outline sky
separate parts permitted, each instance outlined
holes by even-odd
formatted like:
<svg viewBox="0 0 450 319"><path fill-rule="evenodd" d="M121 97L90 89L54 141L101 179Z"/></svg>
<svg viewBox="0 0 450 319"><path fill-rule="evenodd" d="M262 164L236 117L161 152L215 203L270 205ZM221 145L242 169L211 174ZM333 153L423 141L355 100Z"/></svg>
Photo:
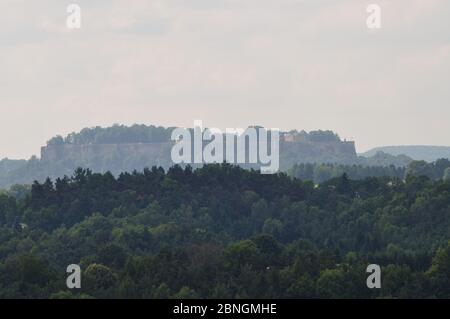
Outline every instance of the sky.
<svg viewBox="0 0 450 319"><path fill-rule="evenodd" d="M109 126L115 123L192 127L195 120L202 120L206 127L233 128L261 125L268 128L316 130L334 130L343 138L355 140L358 152L382 145L450 145L450 1L446 0L185 0L26 0L0 0L0 158L28 158L34 154L39 156L40 148L52 137L94 126ZM81 29L67 29L67 5L77 3L81 9ZM367 5L377 3L381 9L381 29L367 29Z"/></svg>

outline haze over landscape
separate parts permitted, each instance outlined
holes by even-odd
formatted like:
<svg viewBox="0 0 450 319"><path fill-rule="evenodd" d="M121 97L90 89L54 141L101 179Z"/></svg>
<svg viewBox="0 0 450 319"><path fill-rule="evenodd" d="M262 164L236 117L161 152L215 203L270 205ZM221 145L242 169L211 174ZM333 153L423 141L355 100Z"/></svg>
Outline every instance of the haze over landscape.
<svg viewBox="0 0 450 319"><path fill-rule="evenodd" d="M261 0L235 1L178 0L160 1L135 0L131 6L128 1L76 1L82 9L82 29L70 31L66 27L66 3L54 0L30 1L16 0L0 2L0 112L0 158L28 158L39 153L39 149L49 139L57 134L65 135L85 127L138 123L190 127L197 118L210 127L244 127L255 124L284 129L328 129L339 133L341 137L355 140L358 153L382 145L448 145L450 109L448 105L450 76L450 2L443 0L419 0L377 1L382 9L382 29L369 31L365 25L367 1L352 0L344 1Z"/></svg>
<svg viewBox="0 0 450 319"><path fill-rule="evenodd" d="M146 299L145 311L156 314L154 305L173 318L182 315L171 306L193 298L192 309L213 299L215 309L225 306L222 316L242 314L256 319L269 298L271 307L291 303L293 311L279 313L306 313L296 299L359 299L450 298L450 0L77 0L76 5L59 0L0 0L0 299ZM71 18L80 9L80 29ZM215 310L204 308L205 318ZM129 315L131 307L120 307ZM224 128L237 128L234 134Z"/></svg>

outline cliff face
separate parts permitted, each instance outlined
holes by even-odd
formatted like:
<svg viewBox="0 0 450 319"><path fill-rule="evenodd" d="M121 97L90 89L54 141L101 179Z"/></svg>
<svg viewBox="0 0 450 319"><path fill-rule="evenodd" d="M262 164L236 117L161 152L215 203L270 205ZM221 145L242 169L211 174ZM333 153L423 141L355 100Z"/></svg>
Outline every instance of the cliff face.
<svg viewBox="0 0 450 319"><path fill-rule="evenodd" d="M160 166L166 169L173 165L171 158L171 150L174 144L170 142L164 143L141 143L119 144L53 144L41 148L41 159L33 158L28 161L11 162L3 160L0 166L0 188L6 188L16 184L29 184L36 180L43 182L47 177L54 179L65 175L71 176L76 168L81 167L90 169L95 172L104 172L109 171L115 174L137 170L142 170L146 167ZM280 170L285 171L297 163L330 163L353 164L358 162L354 142L339 142L280 141ZM241 165L245 168L260 168L254 164ZM191 165L195 168L199 166Z"/></svg>
<svg viewBox="0 0 450 319"><path fill-rule="evenodd" d="M173 143L135 143L131 144L94 144L76 145L72 144L54 145L45 146L41 148L41 159L45 161L55 161L63 159L70 159L79 162L89 161L95 158L102 157L108 157L120 155L126 157L147 157L151 159L157 159L165 153L163 151L170 150Z"/></svg>
<svg viewBox="0 0 450 319"><path fill-rule="evenodd" d="M46 146L41 148L41 161L49 163L58 163L71 168L79 166L90 168L95 171L105 171L109 170L113 172L129 171L135 169L141 170L145 167L160 166L167 168L173 165L170 155L173 144L171 141L167 143L145 143L123 144L96 144L76 145L72 144L52 145ZM325 163L343 163L348 164L356 162L357 158L354 142L290 142L282 141L280 145L280 169L285 170L297 163L312 163L316 162Z"/></svg>
<svg viewBox="0 0 450 319"><path fill-rule="evenodd" d="M48 163L58 163L58 166L68 166L72 169L80 166L92 169L94 171L111 171L115 173L126 171L131 171L135 169L141 170L146 167L159 166L166 168L171 165L170 153L173 143L135 143L131 144L95 144L75 145L71 144L55 145L49 145L41 148L41 161Z"/></svg>

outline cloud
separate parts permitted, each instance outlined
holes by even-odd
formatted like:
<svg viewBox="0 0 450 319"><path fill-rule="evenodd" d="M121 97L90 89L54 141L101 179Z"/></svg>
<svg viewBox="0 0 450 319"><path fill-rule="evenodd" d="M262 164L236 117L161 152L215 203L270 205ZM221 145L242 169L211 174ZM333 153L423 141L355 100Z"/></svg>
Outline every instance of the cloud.
<svg viewBox="0 0 450 319"><path fill-rule="evenodd" d="M78 130L86 126L141 122L168 125L191 126L194 119L202 119L206 125L224 128L259 124L271 127L310 129L334 129L343 136L354 137L362 149L377 145L404 143L448 144L450 128L442 125L442 118L448 118L450 111L441 106L449 101L450 95L445 88L450 79L449 67L450 3L441 0L377 0L382 8L383 28L375 32L365 29L366 5L374 1L288 0L189 0L121 0L75 1L82 7L82 30L71 31L65 28L66 4L56 0L27 1L5 0L0 3L0 84L2 88L0 99L0 157L26 157L39 151L39 147L51 136ZM430 124L426 132L417 132L415 125L424 119ZM29 133L10 136L19 129Z"/></svg>

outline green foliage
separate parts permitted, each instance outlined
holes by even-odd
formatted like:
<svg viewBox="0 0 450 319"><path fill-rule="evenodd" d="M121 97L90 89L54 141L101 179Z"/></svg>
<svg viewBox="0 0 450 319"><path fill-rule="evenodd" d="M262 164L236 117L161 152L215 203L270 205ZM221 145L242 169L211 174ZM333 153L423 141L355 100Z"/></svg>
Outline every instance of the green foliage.
<svg viewBox="0 0 450 319"><path fill-rule="evenodd" d="M194 290L193 290L188 287L182 287L179 292L174 295L173 298L176 299L194 299L199 298L199 297Z"/></svg>
<svg viewBox="0 0 450 319"><path fill-rule="evenodd" d="M320 130L316 131L313 131L309 132L308 136L310 141L317 142L333 142L340 141L340 140L339 136L335 133L329 130Z"/></svg>
<svg viewBox="0 0 450 319"><path fill-rule="evenodd" d="M295 165L287 171L288 175L303 180L309 180L318 183L322 183L333 178L341 176L346 173L350 179L357 180L364 179L370 177L394 177L403 179L409 175L418 176L426 176L432 179L450 179L450 161L446 159L440 159L431 163L423 161L411 161L406 167L390 165L389 166L357 165L348 165L328 164L314 163L316 164L304 163Z"/></svg>
<svg viewBox="0 0 450 319"><path fill-rule="evenodd" d="M99 264L92 264L87 267L84 273L83 280L83 289L92 294L99 297L113 297L109 292L113 291L117 283L117 279L116 276L111 269L103 265Z"/></svg>
<svg viewBox="0 0 450 319"><path fill-rule="evenodd" d="M105 144L128 143L157 143L170 141L171 132L173 128L169 128L141 125L136 124L132 126L128 127L124 125L116 125L104 128L98 126L91 128L86 128L77 133L71 133L64 138L58 135L47 142L48 145L77 144Z"/></svg>
<svg viewBox="0 0 450 319"><path fill-rule="evenodd" d="M341 176L345 173L350 179L357 180L372 177L382 177L387 176L392 177L403 178L405 174L405 168L401 167L389 166L374 166L352 165L322 164L318 163L314 164L305 163L307 164L297 164L287 171L289 175L303 180L310 180L316 183L322 183L333 178Z"/></svg>
<svg viewBox="0 0 450 319"><path fill-rule="evenodd" d="M157 168L147 169L142 172L124 173L115 178L111 173L100 174L79 168L72 176L33 184L29 191L17 196L8 193L0 195L0 297L17 298L209 298L373 298L450 297L450 233L450 183L446 181L411 175L406 178L382 177L353 180L350 174L343 174L317 185L289 177L285 174L267 175L225 164L206 166L200 169L174 167L166 172ZM65 285L67 264L80 264L82 271L82 290L68 291ZM382 266L382 290L369 290L366 286L366 266L372 262Z"/></svg>
<svg viewBox="0 0 450 319"><path fill-rule="evenodd" d="M444 177L443 177L445 181L449 181L450 179L450 167L449 167L445 169L444 173Z"/></svg>

